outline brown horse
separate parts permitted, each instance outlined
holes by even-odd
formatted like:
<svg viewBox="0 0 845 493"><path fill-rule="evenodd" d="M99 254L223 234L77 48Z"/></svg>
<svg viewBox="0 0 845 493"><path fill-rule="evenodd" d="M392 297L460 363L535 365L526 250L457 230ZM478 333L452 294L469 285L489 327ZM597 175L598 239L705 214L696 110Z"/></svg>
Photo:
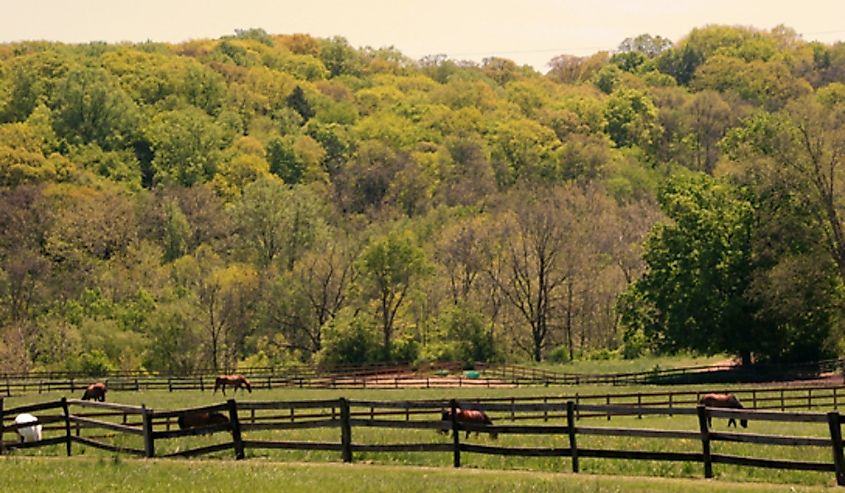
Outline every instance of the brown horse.
<svg viewBox="0 0 845 493"><path fill-rule="evenodd" d="M106 382L97 382L89 385L86 389L82 397L82 400L93 400L101 402L105 402L105 397L107 390L107 386Z"/></svg>
<svg viewBox="0 0 845 493"><path fill-rule="evenodd" d="M701 397L699 404L708 407L735 409L743 409L743 406L734 394L715 394L711 393ZM736 421L733 417L728 420L728 427L732 426L736 427ZM743 428L747 428L747 419L740 419L740 423ZM712 420L710 416L708 416L708 426L712 426Z"/></svg>
<svg viewBox="0 0 845 493"><path fill-rule="evenodd" d="M486 413L480 410L466 409L456 408L456 421L468 423L477 423L492 426L493 422ZM452 416L451 408L441 413L441 420L445 422L451 422ZM497 438L497 433L494 432L490 432L490 436L493 440ZM448 430L440 430L441 433L448 433ZM471 432L467 430L466 437L468 438ZM476 432L476 436L478 436L478 432Z"/></svg>
<svg viewBox="0 0 845 493"><path fill-rule="evenodd" d="M215 382L214 392L221 388L224 395L226 387L229 386L233 387L235 392L240 388L245 387L251 394L251 383L243 375L220 375L216 377Z"/></svg>
<svg viewBox="0 0 845 493"><path fill-rule="evenodd" d="M219 424L228 424L229 420L226 416L218 412L200 411L195 412L187 412L179 415L177 419L177 423L180 429L183 430L204 427Z"/></svg>

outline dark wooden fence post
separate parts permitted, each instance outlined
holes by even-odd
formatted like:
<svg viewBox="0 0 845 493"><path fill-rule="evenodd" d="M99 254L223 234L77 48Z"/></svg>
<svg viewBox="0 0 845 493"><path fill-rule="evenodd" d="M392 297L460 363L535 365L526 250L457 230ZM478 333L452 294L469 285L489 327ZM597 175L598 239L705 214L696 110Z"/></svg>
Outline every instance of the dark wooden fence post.
<svg viewBox="0 0 845 493"><path fill-rule="evenodd" d="M457 404L455 399L451 399L450 401L452 430L454 447L453 452L453 465L455 468L459 468L461 464L460 449L460 443L459 439L460 433L458 428L457 413Z"/></svg>
<svg viewBox="0 0 845 493"><path fill-rule="evenodd" d="M72 448L72 440L70 426L70 419L69 410L66 398L62 396L61 402L64 418L65 430L66 440L65 438L67 456L71 456Z"/></svg>
<svg viewBox="0 0 845 493"><path fill-rule="evenodd" d="M834 466L835 466L836 479L838 486L845 486L845 457L843 454L843 446L841 430L841 420L838 412L829 412L827 415L832 445Z"/></svg>
<svg viewBox="0 0 845 493"><path fill-rule="evenodd" d="M143 431L144 441L145 457L152 458L155 456L154 439L153 433L152 410L146 409L145 405L142 405Z"/></svg>
<svg viewBox="0 0 845 493"><path fill-rule="evenodd" d="M713 478L711 451L710 448L710 434L707 419L706 408L700 404L697 408L697 413L699 422L703 452L704 472L705 478Z"/></svg>
<svg viewBox="0 0 845 493"><path fill-rule="evenodd" d="M4 399L0 396L0 455L3 455L5 452L5 447L3 439L4 431Z"/></svg>
<svg viewBox="0 0 845 493"><path fill-rule="evenodd" d="M341 422L341 435L342 457L343 462L350 463L352 462L352 435L350 419L350 409L348 400L345 398L341 398L339 403Z"/></svg>
<svg viewBox="0 0 845 493"><path fill-rule="evenodd" d="M239 421L237 405L235 399L229 399L227 402L228 406L232 437L236 460L241 460L245 457L240 425Z"/></svg>
<svg viewBox="0 0 845 493"><path fill-rule="evenodd" d="M572 464L572 469L574 473L579 473L579 462L577 450L575 427L575 404L571 401L567 401L566 405L567 411L567 424Z"/></svg>

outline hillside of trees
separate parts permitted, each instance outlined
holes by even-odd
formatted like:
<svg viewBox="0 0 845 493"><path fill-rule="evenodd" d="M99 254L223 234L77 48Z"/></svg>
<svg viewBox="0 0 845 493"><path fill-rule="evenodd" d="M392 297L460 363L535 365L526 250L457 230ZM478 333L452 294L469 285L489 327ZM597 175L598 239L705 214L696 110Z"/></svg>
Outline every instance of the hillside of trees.
<svg viewBox="0 0 845 493"><path fill-rule="evenodd" d="M588 357L635 357L646 352L732 352L747 361L796 361L832 356L840 350L845 252L842 177L845 155L845 44L806 43L792 30L705 26L674 43L652 34L624 40L613 53L553 58L545 75L500 57L473 64L436 55L413 61L394 49L353 48L345 39L273 34L251 28L217 40L132 44L24 42L0 45L0 371L130 369L169 371L300 362L567 360Z"/></svg>

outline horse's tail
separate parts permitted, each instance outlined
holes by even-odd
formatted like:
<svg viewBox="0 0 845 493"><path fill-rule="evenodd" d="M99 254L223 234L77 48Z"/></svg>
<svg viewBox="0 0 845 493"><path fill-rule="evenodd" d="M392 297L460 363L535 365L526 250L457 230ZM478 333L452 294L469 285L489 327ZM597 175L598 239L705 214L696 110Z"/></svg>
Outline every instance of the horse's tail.
<svg viewBox="0 0 845 493"><path fill-rule="evenodd" d="M180 430L184 430L186 428L185 423L185 419L184 415L179 415L177 419L177 424Z"/></svg>
<svg viewBox="0 0 845 493"><path fill-rule="evenodd" d="M243 381L245 386L249 393L250 392L251 394L251 382L247 379L244 376Z"/></svg>

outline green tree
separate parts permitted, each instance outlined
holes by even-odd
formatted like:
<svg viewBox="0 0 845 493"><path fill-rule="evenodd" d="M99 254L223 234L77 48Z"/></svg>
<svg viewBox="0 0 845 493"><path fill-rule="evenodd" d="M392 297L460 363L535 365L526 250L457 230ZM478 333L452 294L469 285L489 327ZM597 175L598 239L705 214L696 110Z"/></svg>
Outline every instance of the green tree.
<svg viewBox="0 0 845 493"><path fill-rule="evenodd" d="M293 143L287 139L275 137L268 143L266 152L268 161L270 166L270 172L281 178L286 184L295 185L301 182L305 174L306 166L302 159L296 154Z"/></svg>
<svg viewBox="0 0 845 493"><path fill-rule="evenodd" d="M54 127L58 135L69 142L77 144L95 143L106 150L114 150L120 148L133 141L138 131L139 118L138 109L132 100L104 69L83 69L71 71L59 85L53 97L53 109Z"/></svg>
<svg viewBox="0 0 845 493"><path fill-rule="evenodd" d="M750 284L753 266L751 245L752 237L753 205L736 190L703 175L693 175L688 177L672 179L661 189L658 197L663 210L672 222L656 225L648 238L644 255L646 270L642 278L631 285L624 297L623 320L629 329L642 329L648 338L662 349L672 351L688 349L710 353L729 351L741 355L744 364L751 364L751 354L766 337L754 317L754 308L744 296Z"/></svg>
<svg viewBox="0 0 845 493"><path fill-rule="evenodd" d="M175 184L190 186L211 179L215 173L220 157L220 153L223 143L221 131L207 114L196 108L163 112L156 115L144 129L144 133L153 153L152 166L156 183Z"/></svg>
<svg viewBox="0 0 845 493"><path fill-rule="evenodd" d="M618 147L628 147L637 146L648 154L652 153L662 130L657 119L657 111L652 101L648 95L638 90L622 88L613 92L608 100L605 113L607 133Z"/></svg>
<svg viewBox="0 0 845 493"><path fill-rule="evenodd" d="M374 239L363 252L359 260L360 286L365 299L373 302L382 335L382 343L383 357L387 360L391 359L398 312L408 297L409 292L421 278L428 273L429 267L423 251L417 246L416 241L409 233L394 232L384 237Z"/></svg>
<svg viewBox="0 0 845 493"><path fill-rule="evenodd" d="M287 105L301 116L304 123L314 116L315 112L306 98L304 92L298 84L291 93L285 100Z"/></svg>
<svg viewBox="0 0 845 493"><path fill-rule="evenodd" d="M286 270L292 269L294 264L316 241L324 233L325 225L322 209L322 201L309 187L301 185L290 189L278 180L265 178L257 180L246 187L240 200L234 205L233 214L239 229L241 244L244 250L258 265L267 266L278 260Z"/></svg>

